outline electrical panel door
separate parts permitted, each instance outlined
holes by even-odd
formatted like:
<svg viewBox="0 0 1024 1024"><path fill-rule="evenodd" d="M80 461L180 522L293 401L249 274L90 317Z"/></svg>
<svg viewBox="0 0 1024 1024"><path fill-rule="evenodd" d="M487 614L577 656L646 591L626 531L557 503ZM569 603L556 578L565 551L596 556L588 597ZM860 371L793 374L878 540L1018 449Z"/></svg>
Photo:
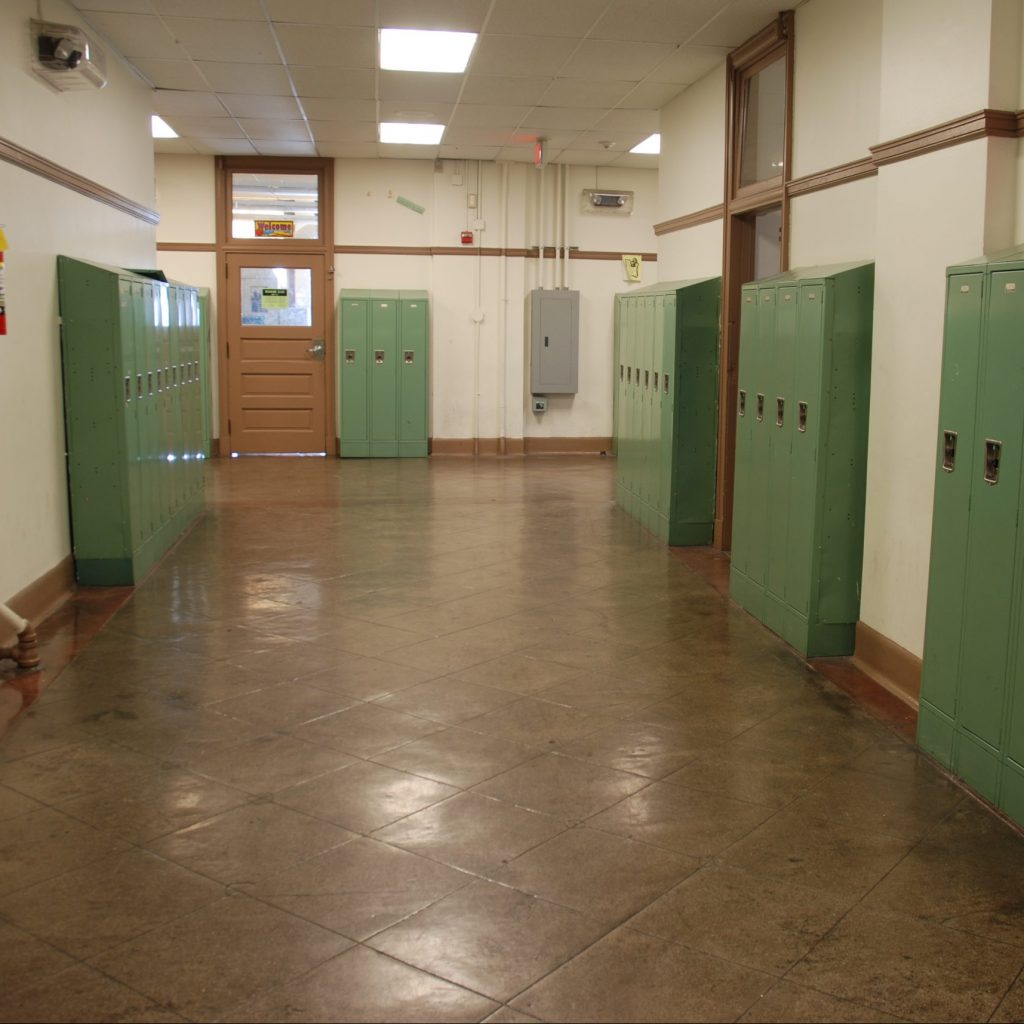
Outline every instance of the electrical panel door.
<svg viewBox="0 0 1024 1024"><path fill-rule="evenodd" d="M578 389L579 291L535 289L529 293L527 323L530 330L530 378L532 394L575 394Z"/></svg>

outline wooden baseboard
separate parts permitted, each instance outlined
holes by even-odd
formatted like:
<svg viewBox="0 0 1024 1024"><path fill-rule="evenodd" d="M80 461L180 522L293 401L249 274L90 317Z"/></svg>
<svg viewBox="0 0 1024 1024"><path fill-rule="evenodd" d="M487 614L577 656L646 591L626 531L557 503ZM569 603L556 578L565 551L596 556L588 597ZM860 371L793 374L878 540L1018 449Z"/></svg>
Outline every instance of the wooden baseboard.
<svg viewBox="0 0 1024 1024"><path fill-rule="evenodd" d="M919 706L922 665L921 659L863 622L858 622L856 626L855 649L853 660L854 664L890 692L915 709Z"/></svg>
<svg viewBox="0 0 1024 1024"><path fill-rule="evenodd" d="M540 454L604 454L610 452L612 448L612 437L550 437L546 438L528 437L523 439L524 443L525 454L529 455Z"/></svg>
<svg viewBox="0 0 1024 1024"><path fill-rule="evenodd" d="M9 599L6 604L19 615L37 626L66 602L72 596L76 589L73 557L69 554L65 559ZM11 638L0 637L0 641L9 642Z"/></svg>
<svg viewBox="0 0 1024 1024"><path fill-rule="evenodd" d="M455 439L433 438L430 443L431 456L477 456L563 454L604 454L611 450L612 439L608 437L568 437L528 438L505 438Z"/></svg>

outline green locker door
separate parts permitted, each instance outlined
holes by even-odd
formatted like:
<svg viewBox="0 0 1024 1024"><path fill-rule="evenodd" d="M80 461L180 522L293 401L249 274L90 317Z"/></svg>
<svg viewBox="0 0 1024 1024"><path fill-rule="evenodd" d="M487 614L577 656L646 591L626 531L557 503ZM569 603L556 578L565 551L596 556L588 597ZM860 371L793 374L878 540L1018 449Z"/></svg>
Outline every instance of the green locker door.
<svg viewBox="0 0 1024 1024"><path fill-rule="evenodd" d="M340 394L341 457L366 457L370 456L368 409L369 381L369 299L343 297L340 303L340 337L341 341L340 366L341 381Z"/></svg>
<svg viewBox="0 0 1024 1024"><path fill-rule="evenodd" d="M771 452L772 432L775 428L772 364L776 349L776 288L768 287L757 290L757 326L753 382L755 403L751 455L751 491L749 498L752 505L748 525L750 544L748 559L748 575L754 584L763 587L767 577L769 509L768 503L771 493Z"/></svg>
<svg viewBox="0 0 1024 1024"><path fill-rule="evenodd" d="M984 295L984 274L950 275L947 285L945 329L938 431L934 507L918 740L922 748L952 768L953 750L953 723L956 710L956 696L961 666L961 644L968 551L967 544L972 482L976 474L977 450L975 428Z"/></svg>
<svg viewBox="0 0 1024 1024"><path fill-rule="evenodd" d="M752 464L756 405L755 400L757 373L757 318L756 314L757 290L755 286L746 286L742 293L740 329L740 357L738 371L737 423L736 436L733 527L731 567L749 579L753 504L752 495Z"/></svg>
<svg viewBox="0 0 1024 1024"><path fill-rule="evenodd" d="M657 347L652 384L652 394L657 432L657 452L659 457L658 476L658 512L666 518L672 514L673 490L673 464L678 442L683 440L675 438L674 429L673 404L665 389L666 373L670 380L676 359L678 312L676 294L667 294L665 298L660 343Z"/></svg>
<svg viewBox="0 0 1024 1024"><path fill-rule="evenodd" d="M120 317L121 366L124 394L124 427L126 470L127 474L131 532L130 543L133 550L141 546L145 537L141 512L143 504L141 471L139 453L139 413L140 403L137 388L138 375L137 364L134 289L139 286L126 278L118 281Z"/></svg>
<svg viewBox="0 0 1024 1024"><path fill-rule="evenodd" d="M157 373L159 356L156 335L157 312L154 303L154 285L149 280L143 284L142 310L142 338L143 364L145 368L144 394L145 412L144 442L142 449L144 464L144 476L148 480L147 493L149 532L151 537L157 533L162 523L161 511L162 505L159 464L160 460L160 415Z"/></svg>
<svg viewBox="0 0 1024 1024"><path fill-rule="evenodd" d="M956 769L965 780L989 799L995 799L1011 627L1010 616L1020 480L1022 418L1019 399L1024 390L1024 348L1019 333L1024 297L1024 270L993 273L988 301L988 328L980 375L980 397L976 426L968 541L969 558L964 596L964 628L963 661L972 671L962 687L957 719L967 733L961 733L956 752Z"/></svg>
<svg viewBox="0 0 1024 1024"><path fill-rule="evenodd" d="M795 378L795 355L799 291L795 286L778 287L776 298L775 341L766 377L768 392L766 398L770 458L765 513L767 517L767 563L765 567L765 582L767 590L782 604L786 601L788 533L790 512L790 491L793 408L792 398Z"/></svg>
<svg viewBox="0 0 1024 1024"><path fill-rule="evenodd" d="M396 456L398 452L398 390L397 386L398 338L398 300L374 298L371 302L370 319L371 331L370 394L370 450L372 456Z"/></svg>
<svg viewBox="0 0 1024 1024"><path fill-rule="evenodd" d="M429 357L427 304L425 299L400 299L400 318L401 360L398 366L399 384L399 421L398 454L407 457L426 457L428 453L428 434Z"/></svg>

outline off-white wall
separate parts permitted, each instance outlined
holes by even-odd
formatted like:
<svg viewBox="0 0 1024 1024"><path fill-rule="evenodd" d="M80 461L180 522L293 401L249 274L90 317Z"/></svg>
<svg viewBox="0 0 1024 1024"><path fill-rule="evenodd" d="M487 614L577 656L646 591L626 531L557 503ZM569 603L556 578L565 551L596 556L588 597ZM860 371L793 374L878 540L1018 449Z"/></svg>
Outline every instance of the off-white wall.
<svg viewBox="0 0 1024 1024"><path fill-rule="evenodd" d="M212 243L216 241L215 198L215 171L214 158L210 156L172 154L157 154L155 158L156 190L156 202L161 214L161 221L157 228L157 242Z"/></svg>
<svg viewBox="0 0 1024 1024"><path fill-rule="evenodd" d="M721 218L711 222L660 236L658 240L658 280L664 281L683 280L721 275L723 263L723 226Z"/></svg>
<svg viewBox="0 0 1024 1024"><path fill-rule="evenodd" d="M877 178L868 178L838 187L794 198L790 206L790 266L797 267L872 259L876 250Z"/></svg>
<svg viewBox="0 0 1024 1024"><path fill-rule="evenodd" d="M0 163L0 220L7 236L7 336L0 338L0 399L4 428L0 435L0 478L4 497L0 502L0 601L8 598L57 565L70 553L65 465L55 256L64 254L112 264L144 267L154 265L153 226L6 163ZM101 91L55 93L28 70L29 20L37 14L34 0L6 0L0 7L0 135L150 207L154 202L148 90L115 59L108 60L109 85ZM66 23L82 24L72 7L52 0L46 4L46 17Z"/></svg>
<svg viewBox="0 0 1024 1024"><path fill-rule="evenodd" d="M792 177L798 177L869 156L868 147L879 142L879 102L882 32L882 0L815 0L797 8L795 16Z"/></svg>

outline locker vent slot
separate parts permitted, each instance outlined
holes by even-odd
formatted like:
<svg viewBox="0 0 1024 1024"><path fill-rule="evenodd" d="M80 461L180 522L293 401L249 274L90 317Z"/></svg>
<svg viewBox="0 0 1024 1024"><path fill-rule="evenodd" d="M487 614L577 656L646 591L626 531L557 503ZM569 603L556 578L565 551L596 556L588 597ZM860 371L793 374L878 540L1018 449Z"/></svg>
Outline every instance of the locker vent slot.
<svg viewBox="0 0 1024 1024"><path fill-rule="evenodd" d="M943 451L942 470L948 473L952 473L955 468L956 453L958 433L954 431L943 431Z"/></svg>
<svg viewBox="0 0 1024 1024"><path fill-rule="evenodd" d="M808 403L802 401L798 403L798 432L806 432L807 426Z"/></svg>
<svg viewBox="0 0 1024 1024"><path fill-rule="evenodd" d="M994 485L998 482L1002 442L991 439L986 439L985 444L985 472L984 476L985 482Z"/></svg>

